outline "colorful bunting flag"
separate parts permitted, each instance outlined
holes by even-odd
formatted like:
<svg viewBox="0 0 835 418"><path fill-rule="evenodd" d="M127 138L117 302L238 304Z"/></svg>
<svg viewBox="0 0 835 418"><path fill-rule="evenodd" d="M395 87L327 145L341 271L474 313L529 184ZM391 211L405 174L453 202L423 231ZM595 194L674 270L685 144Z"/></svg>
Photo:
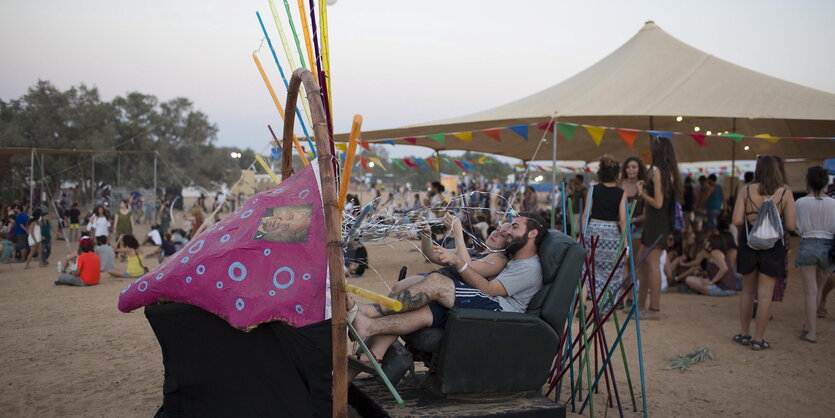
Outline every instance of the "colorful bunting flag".
<svg viewBox="0 0 835 418"><path fill-rule="evenodd" d="M763 134L759 134L754 137L764 139L772 143L777 143L780 139L781 138L773 137L766 133Z"/></svg>
<svg viewBox="0 0 835 418"><path fill-rule="evenodd" d="M639 132L638 130L621 128L616 130L618 134L622 139L629 147L630 149L634 149L634 143Z"/></svg>
<svg viewBox="0 0 835 418"><path fill-rule="evenodd" d="M706 135L702 134L694 133L689 135L697 142L699 146L706 146L705 139Z"/></svg>
<svg viewBox="0 0 835 418"><path fill-rule="evenodd" d="M456 160L452 161L462 169L465 169L465 167L462 163L462 162L458 160Z"/></svg>
<svg viewBox="0 0 835 418"><path fill-rule="evenodd" d="M528 139L528 125L515 125L517 126L512 126L507 129L509 129L513 131L523 138L523 139L527 141Z"/></svg>
<svg viewBox="0 0 835 418"><path fill-rule="evenodd" d="M472 166L467 162L465 161L461 161L461 162L466 170L472 170Z"/></svg>
<svg viewBox="0 0 835 418"><path fill-rule="evenodd" d="M402 158L403 162L409 167L414 168L419 166L413 162L408 158Z"/></svg>
<svg viewBox="0 0 835 418"><path fill-rule="evenodd" d="M337 149L343 152L347 152L347 144L345 143L335 143L334 146Z"/></svg>
<svg viewBox="0 0 835 418"><path fill-rule="evenodd" d="M386 139L386 140L379 141L393 146L395 145L394 141L390 139Z"/></svg>
<svg viewBox="0 0 835 418"><path fill-rule="evenodd" d="M653 131L649 131L650 135L654 137L658 137L658 136L667 138L668 139L672 139L673 135L673 133L669 132Z"/></svg>
<svg viewBox="0 0 835 418"><path fill-rule="evenodd" d="M538 123L537 126L540 130L548 131L549 132L553 132L555 121L552 119L551 121Z"/></svg>
<svg viewBox="0 0 835 418"><path fill-rule="evenodd" d="M604 127L592 126L583 126L590 135L597 146L600 146L602 139L606 129Z"/></svg>
<svg viewBox="0 0 835 418"><path fill-rule="evenodd" d="M369 157L369 159L377 165L378 165L382 168L387 171L387 170L383 164L382 163L381 159L378 157Z"/></svg>
<svg viewBox="0 0 835 418"><path fill-rule="evenodd" d="M736 142L740 142L741 140L745 135L740 133L722 133L721 136L729 137L730 138Z"/></svg>
<svg viewBox="0 0 835 418"><path fill-rule="evenodd" d="M559 132L563 134L569 142L573 140L573 136L576 130L577 126L576 124L568 123L557 123L557 128Z"/></svg>
<svg viewBox="0 0 835 418"><path fill-rule="evenodd" d="M482 130L481 132L488 136L489 136L497 141L501 142L501 129L496 128L498 129L490 129Z"/></svg>
<svg viewBox="0 0 835 418"><path fill-rule="evenodd" d="M391 163L396 166L402 170L406 170L406 168L403 164L401 160L397 159L393 159L392 158Z"/></svg>
<svg viewBox="0 0 835 418"><path fill-rule="evenodd" d="M407 138L403 138L404 141L408 142L413 145L416 145L417 139L416 137L409 137Z"/></svg>
<svg viewBox="0 0 835 418"><path fill-rule="evenodd" d="M432 158L426 158L425 160L428 165L433 171L435 170L434 159Z"/></svg>
<svg viewBox="0 0 835 418"><path fill-rule="evenodd" d="M361 156L360 158L360 162L362 166L365 170L367 172L372 172L368 165L368 161L367 157Z"/></svg>
<svg viewBox="0 0 835 418"><path fill-rule="evenodd" d="M415 162L418 163L416 164L422 168L427 169L429 168L423 159L417 158L415 158Z"/></svg>
<svg viewBox="0 0 835 418"><path fill-rule="evenodd" d="M272 147L274 148L271 148L271 160L274 161L278 160L280 158L281 154L281 149L276 147Z"/></svg>
<svg viewBox="0 0 835 418"><path fill-rule="evenodd" d="M428 135L427 137L432 139L443 145L444 143L445 145L445 134L436 134L432 135Z"/></svg>
<svg viewBox="0 0 835 418"><path fill-rule="evenodd" d="M490 161L488 156L483 156L479 158L478 161L479 164L483 164Z"/></svg>
<svg viewBox="0 0 835 418"><path fill-rule="evenodd" d="M464 141L471 141L472 139L472 132L461 132L459 133L453 133L452 135Z"/></svg>

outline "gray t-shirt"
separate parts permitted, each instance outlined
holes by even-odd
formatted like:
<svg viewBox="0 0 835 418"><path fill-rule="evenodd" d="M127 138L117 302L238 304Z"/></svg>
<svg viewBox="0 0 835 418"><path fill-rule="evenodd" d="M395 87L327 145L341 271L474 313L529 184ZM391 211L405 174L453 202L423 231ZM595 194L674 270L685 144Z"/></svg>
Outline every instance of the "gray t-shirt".
<svg viewBox="0 0 835 418"><path fill-rule="evenodd" d="M109 245L104 245L102 246L98 246L95 248L95 252L98 256L100 260L101 270L103 272L109 271L115 269L115 254L113 248Z"/></svg>
<svg viewBox="0 0 835 418"><path fill-rule="evenodd" d="M495 279L501 282L507 292L508 296L504 297L498 297L500 305L503 311L510 312L525 312L528 304L533 297L542 287L542 275L540 261L538 256L534 255L533 257L520 260L513 260L509 261L504 269Z"/></svg>

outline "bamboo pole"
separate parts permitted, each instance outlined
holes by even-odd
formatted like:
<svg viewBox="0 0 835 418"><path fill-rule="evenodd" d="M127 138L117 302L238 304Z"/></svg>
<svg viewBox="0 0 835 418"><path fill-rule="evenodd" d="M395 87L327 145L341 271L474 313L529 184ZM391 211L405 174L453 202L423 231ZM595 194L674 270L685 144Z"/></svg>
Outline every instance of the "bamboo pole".
<svg viewBox="0 0 835 418"><path fill-rule="evenodd" d="M332 161L335 158L330 149L331 138L319 89L310 71L302 68L295 70L288 86L287 108L295 108L300 86L304 82L311 109L318 156L327 243L327 251L330 280L330 287L332 318L331 328L333 373L333 417L347 417L347 393L348 385L347 374L346 307L343 288L344 282L342 277L343 265L343 255L341 239L341 225L339 221L339 214L336 207L337 199L336 181ZM284 124L284 139L285 143L292 137L295 114L289 114Z"/></svg>
<svg viewBox="0 0 835 418"><path fill-rule="evenodd" d="M346 158L341 179L337 208L341 213L343 209L345 202L348 188L356 151L357 143L360 134L362 121L363 120L361 115L357 114L354 117L349 137L349 142L346 154Z"/></svg>
<svg viewBox="0 0 835 418"><path fill-rule="evenodd" d="M300 17L302 24L302 30L304 35L308 61L309 63L309 69L312 73L315 80L318 80L318 76L316 73L316 67L314 63L314 56L313 49L311 41L309 25L306 16L306 8L304 4L304 0L297 0Z"/></svg>
<svg viewBox="0 0 835 418"><path fill-rule="evenodd" d="M262 65L256 53L253 52L252 56L262 78L283 121L286 119L286 115L268 78L267 77ZM309 164L298 140L294 134L291 135L292 143L296 148L296 149L305 167ZM284 149L290 149L285 143Z"/></svg>

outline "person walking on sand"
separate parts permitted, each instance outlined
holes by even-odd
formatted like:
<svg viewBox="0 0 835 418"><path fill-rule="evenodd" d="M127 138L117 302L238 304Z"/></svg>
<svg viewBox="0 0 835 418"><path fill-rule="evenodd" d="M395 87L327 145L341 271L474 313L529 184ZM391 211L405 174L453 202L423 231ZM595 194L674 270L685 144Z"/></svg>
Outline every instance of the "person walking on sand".
<svg viewBox="0 0 835 418"><path fill-rule="evenodd" d="M119 204L119 208L116 213L114 221L115 227L116 246L118 249L121 245L122 236L127 235L133 235L135 226L133 217L127 200L122 200Z"/></svg>
<svg viewBox="0 0 835 418"><path fill-rule="evenodd" d="M817 342L816 316L820 313L821 294L827 277L835 270L835 266L829 256L835 236L835 199L823 193L828 181L828 172L822 167L816 166L808 169L806 179L808 195L799 199L796 203L797 219L797 231L801 237L795 262L796 266L800 269L804 292L806 317L800 339L813 343Z"/></svg>
<svg viewBox="0 0 835 418"><path fill-rule="evenodd" d="M100 205L96 207L93 214L90 218L90 223L93 229L95 237L102 236L108 236L111 228L111 224L106 213L105 207Z"/></svg>
<svg viewBox="0 0 835 418"><path fill-rule="evenodd" d="M795 203L790 189L779 166L778 157L766 155L757 160L753 183L743 187L738 195L733 214L732 221L743 233L739 233L739 247L737 255L737 272L743 275L743 287L740 299L740 317L741 333L734 336L733 340L742 345L750 346L752 350L762 350L769 349L770 345L764 338L771 311L772 296L778 279L785 279L787 275L785 245L782 239L777 239L771 247L766 249L754 249L748 245L748 231L752 230L764 205L772 201L781 220L783 230L792 231L796 230ZM749 334L755 295L758 301L754 334Z"/></svg>
<svg viewBox="0 0 835 418"><path fill-rule="evenodd" d="M39 215L41 214L36 210L29 222L27 228L27 236L29 248L29 251L24 269L28 269L32 258L42 256L41 251L41 241L42 239Z"/></svg>
<svg viewBox="0 0 835 418"><path fill-rule="evenodd" d="M662 249L665 244L664 238L671 233L674 219L675 204L680 194L680 174L674 149L670 139L663 137L657 136L652 139L650 147L653 165L648 173L648 182L638 181L639 198L645 203L645 213L644 230L642 234L640 254L650 251L649 256L638 270L639 276L639 295L638 306L641 311L647 309L646 302L648 294L650 298L649 313L645 315L647 319L660 319L661 269L660 262Z"/></svg>

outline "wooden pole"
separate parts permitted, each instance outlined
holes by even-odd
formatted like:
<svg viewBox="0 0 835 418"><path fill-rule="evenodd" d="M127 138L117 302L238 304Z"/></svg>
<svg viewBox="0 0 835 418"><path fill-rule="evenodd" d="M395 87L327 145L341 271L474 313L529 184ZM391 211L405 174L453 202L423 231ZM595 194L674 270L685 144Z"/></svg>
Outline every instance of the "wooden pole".
<svg viewBox="0 0 835 418"><path fill-rule="evenodd" d="M289 84L285 109L295 109L301 83L304 83L308 100L310 104L319 165L327 242L327 254L329 270L332 319L331 334L332 338L333 386L333 417L347 417L347 391L348 387L347 372L346 309L343 286L343 252L341 240L341 228L339 213L336 206L338 198L333 164L334 156L331 152L331 138L320 91L310 71L303 68L295 70ZM287 112L283 133L285 145L292 140L295 117L295 113Z"/></svg>

